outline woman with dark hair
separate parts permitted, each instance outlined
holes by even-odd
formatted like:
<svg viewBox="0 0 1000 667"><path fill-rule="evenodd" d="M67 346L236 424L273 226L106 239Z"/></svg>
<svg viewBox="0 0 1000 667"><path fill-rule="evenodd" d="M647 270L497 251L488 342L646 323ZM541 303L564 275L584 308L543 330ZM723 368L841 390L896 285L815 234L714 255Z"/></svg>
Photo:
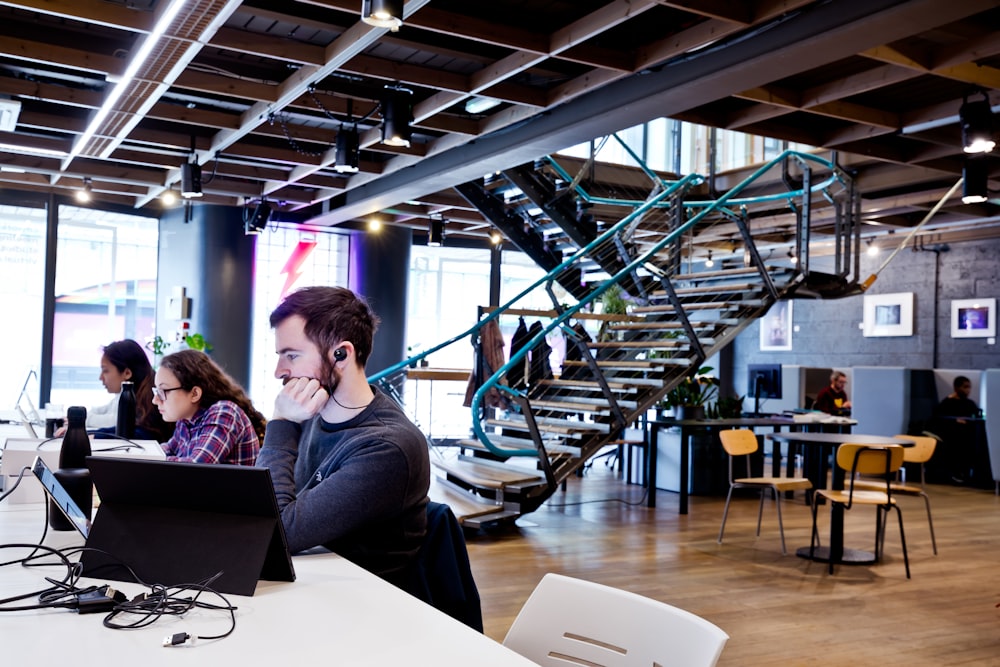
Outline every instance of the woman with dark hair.
<svg viewBox="0 0 1000 667"><path fill-rule="evenodd" d="M153 439L162 442L169 438L173 430L172 426L164 422L163 418L153 405L145 401L145 397L150 395L154 379L153 370L145 351L136 341L129 339L113 342L104 347L100 365L100 380L108 392L115 396L108 405L89 408L87 416L87 428L101 432L113 432L117 423L118 404L123 381L132 381L137 398L136 415L136 438L145 439Z"/></svg>
<svg viewBox="0 0 1000 667"><path fill-rule="evenodd" d="M192 350L183 350L163 357L152 390L154 404L167 422L176 422L174 434L163 446L168 460L204 463L254 464L264 435L266 421L261 413L256 410L242 388L203 352Z"/></svg>

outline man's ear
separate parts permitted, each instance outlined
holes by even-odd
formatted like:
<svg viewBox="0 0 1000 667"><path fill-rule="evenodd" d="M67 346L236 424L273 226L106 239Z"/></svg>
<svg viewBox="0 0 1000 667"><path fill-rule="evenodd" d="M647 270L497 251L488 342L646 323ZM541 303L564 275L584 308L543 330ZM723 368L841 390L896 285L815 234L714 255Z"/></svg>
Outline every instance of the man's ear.
<svg viewBox="0 0 1000 667"><path fill-rule="evenodd" d="M355 353L353 344L349 341L341 341L330 351L329 356L331 361L334 365L347 359Z"/></svg>

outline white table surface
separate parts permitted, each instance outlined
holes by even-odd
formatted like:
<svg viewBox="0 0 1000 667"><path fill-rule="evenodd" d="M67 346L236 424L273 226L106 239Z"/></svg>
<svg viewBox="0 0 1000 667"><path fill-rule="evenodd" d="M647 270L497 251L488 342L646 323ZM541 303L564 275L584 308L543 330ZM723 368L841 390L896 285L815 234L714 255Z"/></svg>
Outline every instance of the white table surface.
<svg viewBox="0 0 1000 667"><path fill-rule="evenodd" d="M425 665L439 667L463 665L524 667L535 664L333 553L295 556L296 582L260 582L253 597L226 596L237 607L235 632L222 640L199 640L190 646L164 648L162 638L182 631L194 635L222 634L229 626L227 612L196 610L183 617L164 617L150 627L136 630L114 630L103 627L101 613L81 615L67 609L0 613L3 662L22 665L55 665L71 660L108 667L174 665L192 666L322 664L353 666ZM36 504L8 506L0 502L0 544L37 543L43 529L44 507ZM45 575L61 579L66 567L24 568L17 564L0 568L0 599L46 587ZM56 547L82 544L77 533L49 533L44 544ZM144 590L139 585L119 582L84 580L88 583L107 583L131 597ZM0 548L0 563L15 559L23 550ZM16 604L34 604L35 597Z"/></svg>

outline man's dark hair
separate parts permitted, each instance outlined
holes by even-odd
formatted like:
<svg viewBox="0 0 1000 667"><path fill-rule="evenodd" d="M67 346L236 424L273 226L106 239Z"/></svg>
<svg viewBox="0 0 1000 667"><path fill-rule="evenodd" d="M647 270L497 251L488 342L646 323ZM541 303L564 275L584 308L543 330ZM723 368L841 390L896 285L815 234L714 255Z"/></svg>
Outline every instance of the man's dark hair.
<svg viewBox="0 0 1000 667"><path fill-rule="evenodd" d="M956 390L963 385L967 383L971 385L971 381L968 377L962 376L957 376L953 382L953 389Z"/></svg>
<svg viewBox="0 0 1000 667"><path fill-rule="evenodd" d="M380 321L365 300L348 289L341 287L314 286L302 288L288 295L270 315L270 324L272 329L288 318L297 314L305 320L304 333L320 350L325 367L329 362L329 353L345 340L351 342L355 348L357 363L364 368L372 351L374 335Z"/></svg>

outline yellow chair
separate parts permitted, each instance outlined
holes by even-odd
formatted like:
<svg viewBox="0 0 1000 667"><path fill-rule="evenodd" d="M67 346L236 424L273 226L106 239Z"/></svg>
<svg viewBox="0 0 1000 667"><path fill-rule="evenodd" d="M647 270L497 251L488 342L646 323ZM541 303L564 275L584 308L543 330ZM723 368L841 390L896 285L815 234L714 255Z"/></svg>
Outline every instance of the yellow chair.
<svg viewBox="0 0 1000 667"><path fill-rule="evenodd" d="M817 509L820 498L824 498L835 504L841 504L846 511L857 505L875 506L877 510L876 519L875 554L876 560L880 560L884 543L885 517L891 507L897 511L906 575L909 580L910 575L901 510L893 497L892 480L903 464L904 448L899 445L878 446L847 443L838 446L835 463L846 472L845 489L817 489L813 496L812 507L812 533L810 551L811 558L819 540L817 525ZM863 489L858 486L858 475L876 476L880 477L879 490ZM829 573L833 573L834 557L829 559Z"/></svg>
<svg viewBox="0 0 1000 667"><path fill-rule="evenodd" d="M928 494L923 487L925 478L924 473L925 463L933 456L937 442L936 438L928 436L899 435L895 437L911 440L915 443L912 447L904 447L904 463L920 464L920 486L909 484L905 480L892 482L891 487L893 495L918 496L924 499L932 541L933 554L937 555L936 542ZM882 490L884 483L880 481L873 481L861 479L855 482L855 489Z"/></svg>
<svg viewBox="0 0 1000 667"><path fill-rule="evenodd" d="M777 512L783 554L787 554L784 536L781 509L781 496L784 491L806 490L813 486L808 479L795 477L751 477L750 456L759 449L758 437L749 429L722 430L719 434L721 442L729 457L729 478L730 486L726 501L717 543L722 543L724 531L733 490L737 488L756 488L761 491L760 506L758 512L757 534L759 538L766 489L770 489L774 498ZM740 456L744 457L746 465L746 477L734 478L734 460Z"/></svg>

